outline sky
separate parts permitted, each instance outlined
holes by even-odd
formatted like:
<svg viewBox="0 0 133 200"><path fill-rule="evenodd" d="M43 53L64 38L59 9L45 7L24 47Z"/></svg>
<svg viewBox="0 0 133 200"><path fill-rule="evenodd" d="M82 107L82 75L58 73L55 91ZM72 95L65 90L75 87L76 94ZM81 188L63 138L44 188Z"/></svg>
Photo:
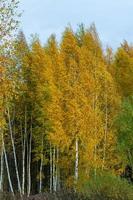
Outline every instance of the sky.
<svg viewBox="0 0 133 200"><path fill-rule="evenodd" d="M103 44L103 47L110 46L114 49L116 49L124 39L131 43L133 42L133 0L20 0L20 8L23 12L21 19L21 28L24 32L29 41L31 34L38 34L41 42L45 44L49 36L54 33L57 37L58 42L60 40L62 33L67 25L70 24L75 31L79 24L84 23L87 29L91 23L95 23L100 38Z"/></svg>

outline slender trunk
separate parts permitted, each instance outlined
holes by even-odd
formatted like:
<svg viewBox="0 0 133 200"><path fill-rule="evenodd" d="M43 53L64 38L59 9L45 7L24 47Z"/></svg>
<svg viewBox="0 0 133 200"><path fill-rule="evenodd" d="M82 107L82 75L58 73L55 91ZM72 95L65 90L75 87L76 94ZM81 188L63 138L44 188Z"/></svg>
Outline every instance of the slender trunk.
<svg viewBox="0 0 133 200"><path fill-rule="evenodd" d="M98 85L97 78L97 72L96 74L97 66L97 53L95 50L95 58L96 56L95 60L94 71L95 87L95 92L94 90L95 94L94 92L93 102L94 116L94 132L95 140L97 140L97 130L96 123L97 125L96 119L96 115L97 115L96 111L97 105L97 97L98 99L97 90L97 83ZM97 159L97 142L95 141L96 143L94 149L94 160L95 166L94 171L95 179L97 175L97 163L96 165Z"/></svg>
<svg viewBox="0 0 133 200"><path fill-rule="evenodd" d="M26 142L27 128L27 115L26 111L27 113L26 108L25 106L25 124L24 122L25 126L24 124L24 130L23 143L22 158L22 192L23 196L25 192L25 158L26 146Z"/></svg>
<svg viewBox="0 0 133 200"><path fill-rule="evenodd" d="M41 158L40 167L40 178L39 189L39 193L42 193L42 172L43 160Z"/></svg>
<svg viewBox="0 0 133 200"><path fill-rule="evenodd" d="M56 181L55 183L56 179L56 171L55 158L55 148L54 146L53 153L53 190L56 191Z"/></svg>
<svg viewBox="0 0 133 200"><path fill-rule="evenodd" d="M59 180L60 182L59 177L59 150L57 146L57 155L56 168L56 191L60 189L60 185Z"/></svg>
<svg viewBox="0 0 133 200"><path fill-rule="evenodd" d="M3 146L2 144L1 158L1 165L0 178L0 191L3 191L3 163L4 165L3 160L3 154L4 156L3 152L4 154Z"/></svg>
<svg viewBox="0 0 133 200"><path fill-rule="evenodd" d="M25 109L25 118L24 116L25 120L24 125L25 123L24 128L23 144L22 157L22 193L24 196L25 190L25 160L26 146L26 142L27 128L27 115L26 106Z"/></svg>
<svg viewBox="0 0 133 200"><path fill-rule="evenodd" d="M22 155L23 153L22 157L23 155L22 160L22 166L23 164L22 169L22 193L24 196L25 190L25 142L26 144L25 140L25 136L24 134L24 139L23 150Z"/></svg>
<svg viewBox="0 0 133 200"><path fill-rule="evenodd" d="M51 142L50 145L50 193L52 193L52 153Z"/></svg>
<svg viewBox="0 0 133 200"><path fill-rule="evenodd" d="M15 164L16 176L17 176L18 188L19 191L21 196L22 196L21 189L21 187L19 175L17 162L16 153L14 141L13 136L11 122L10 117L9 108L7 109L8 117L9 127L11 139L13 150L14 160Z"/></svg>
<svg viewBox="0 0 133 200"><path fill-rule="evenodd" d="M78 147L79 149L78 142L78 138L76 138L75 147L75 183L77 183L78 179L78 171L79 169L78 170L79 158L79 151Z"/></svg>
<svg viewBox="0 0 133 200"><path fill-rule="evenodd" d="M28 172L28 197L29 197L31 190L31 150L32 136L32 115L31 117L31 126L30 137L29 150L29 159Z"/></svg>
<svg viewBox="0 0 133 200"><path fill-rule="evenodd" d="M94 115L94 135L96 141L97 139L97 135L96 131L97 133L96 126L96 106L97 96L96 93L93 99L93 103ZM95 162L94 173L96 179L97 173L97 167L96 163L97 159L97 144L95 144L94 149L94 164Z"/></svg>
<svg viewBox="0 0 133 200"><path fill-rule="evenodd" d="M5 146L4 141L3 139L3 148L5 161L7 172L8 178L10 189L14 197L14 192L12 183L10 174L8 162L7 157Z"/></svg>
<svg viewBox="0 0 133 200"><path fill-rule="evenodd" d="M56 166L55 179L55 189L57 192L57 188L58 178L58 159L57 155L58 151L57 153L57 147L56 149Z"/></svg>
<svg viewBox="0 0 133 200"><path fill-rule="evenodd" d="M42 137L42 149L41 156L40 169L40 182L39 186L40 184L39 189L40 194L42 191L42 175L43 161L43 135Z"/></svg>
<svg viewBox="0 0 133 200"><path fill-rule="evenodd" d="M28 131L26 134L26 166L27 170L26 168L27 172L26 174L27 178L26 180L27 188L27 192L28 194L28 189L29 185L28 187L29 173L29 167L28 169L29 165L29 142Z"/></svg>
<svg viewBox="0 0 133 200"><path fill-rule="evenodd" d="M107 138L108 124L108 113L107 102L108 104L107 99L107 87L106 89L106 93L105 96L106 94L105 101L105 123L104 138L104 143L103 156L103 160L102 169L104 169L106 156L106 152L107 142ZM106 88L106 85L105 86Z"/></svg>

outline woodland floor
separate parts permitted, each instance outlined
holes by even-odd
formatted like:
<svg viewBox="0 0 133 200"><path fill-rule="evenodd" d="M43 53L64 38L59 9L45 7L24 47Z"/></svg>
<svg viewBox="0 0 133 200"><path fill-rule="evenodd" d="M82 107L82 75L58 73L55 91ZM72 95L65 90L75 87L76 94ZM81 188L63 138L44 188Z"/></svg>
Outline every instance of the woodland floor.
<svg viewBox="0 0 133 200"><path fill-rule="evenodd" d="M22 198L24 200L89 200L89 199L80 194L80 195L74 192L70 191L71 192L60 192L53 194L47 193L41 194L31 195L30 197L26 197L26 196ZM17 196L14 198L11 194L7 193L3 193L5 194L0 194L0 200L20 200L22 199L21 198Z"/></svg>

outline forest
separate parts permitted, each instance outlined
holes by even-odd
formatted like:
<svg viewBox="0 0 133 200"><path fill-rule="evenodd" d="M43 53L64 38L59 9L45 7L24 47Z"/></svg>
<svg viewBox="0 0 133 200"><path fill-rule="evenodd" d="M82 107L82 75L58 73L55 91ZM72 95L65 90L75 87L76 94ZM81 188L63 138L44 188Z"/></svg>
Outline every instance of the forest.
<svg viewBox="0 0 133 200"><path fill-rule="evenodd" d="M18 25L18 20L19 16L16 12L19 2L14 0L10 1L1 0L0 3L0 199L34 199L32 196L36 194L45 195L41 199L92 200L133 200L133 45L124 40L114 52L111 47L103 48L94 23L87 29L82 23L74 32L71 26L66 27L62 35L61 39L58 43L54 34L49 37L46 44L42 45L38 37L34 35L28 43L23 31L15 34ZM42 197L38 195L37 200Z"/></svg>

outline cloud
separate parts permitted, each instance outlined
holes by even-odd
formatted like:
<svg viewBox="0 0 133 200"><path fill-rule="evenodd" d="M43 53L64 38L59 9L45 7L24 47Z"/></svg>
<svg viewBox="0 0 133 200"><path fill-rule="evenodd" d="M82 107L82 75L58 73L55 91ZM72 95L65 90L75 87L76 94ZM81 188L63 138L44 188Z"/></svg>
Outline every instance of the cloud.
<svg viewBox="0 0 133 200"><path fill-rule="evenodd" d="M91 22L95 22L97 28L100 36L103 42L103 43L107 43L111 44L115 48L120 43L122 39L133 40L133 36L131 35L131 31L133 28L133 23L132 19L133 15L132 13L133 7L133 1L129 0L112 0L110 1L104 0L49 0L21 0L21 7L24 11L22 19L22 26L24 31L27 36L33 33L38 33L43 43L48 37L53 32L59 36L59 32L63 32L62 31L69 22L75 28L79 23L83 22L87 26L89 26Z"/></svg>

